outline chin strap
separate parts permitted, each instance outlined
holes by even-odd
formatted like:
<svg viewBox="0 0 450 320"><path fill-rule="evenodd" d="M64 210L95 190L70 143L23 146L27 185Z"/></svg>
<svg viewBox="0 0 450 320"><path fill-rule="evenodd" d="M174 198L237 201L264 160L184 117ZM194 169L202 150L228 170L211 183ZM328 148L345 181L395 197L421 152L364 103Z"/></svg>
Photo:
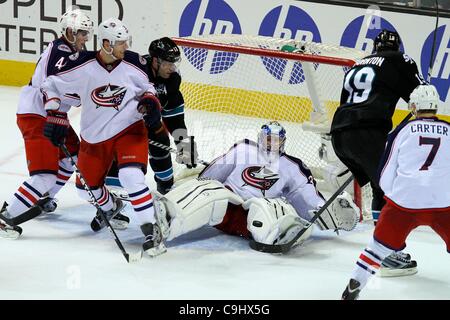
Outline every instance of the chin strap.
<svg viewBox="0 0 450 320"><path fill-rule="evenodd" d="M110 56L111 56L114 60L115 61L119 59L113 55L113 49L111 46L111 50L109 52L105 49L103 45L102 44L101 49L104 52L106 52L104 53Z"/></svg>

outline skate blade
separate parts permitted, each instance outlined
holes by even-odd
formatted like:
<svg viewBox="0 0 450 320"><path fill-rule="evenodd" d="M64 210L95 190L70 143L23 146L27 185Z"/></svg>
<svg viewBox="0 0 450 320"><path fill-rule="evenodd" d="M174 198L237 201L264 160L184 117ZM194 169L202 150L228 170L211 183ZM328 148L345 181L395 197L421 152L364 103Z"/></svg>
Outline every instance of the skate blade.
<svg viewBox="0 0 450 320"><path fill-rule="evenodd" d="M149 249L145 251L147 255L153 258L157 256L161 255L167 252L167 249L164 244L161 243L159 246Z"/></svg>
<svg viewBox="0 0 450 320"><path fill-rule="evenodd" d="M22 234L14 230L0 230L0 237L4 239L13 240L15 240L18 239L20 236Z"/></svg>
<svg viewBox="0 0 450 320"><path fill-rule="evenodd" d="M417 267L412 267L414 268L401 269L397 269L381 268L378 274L379 277L395 277L408 276L416 274L418 271Z"/></svg>

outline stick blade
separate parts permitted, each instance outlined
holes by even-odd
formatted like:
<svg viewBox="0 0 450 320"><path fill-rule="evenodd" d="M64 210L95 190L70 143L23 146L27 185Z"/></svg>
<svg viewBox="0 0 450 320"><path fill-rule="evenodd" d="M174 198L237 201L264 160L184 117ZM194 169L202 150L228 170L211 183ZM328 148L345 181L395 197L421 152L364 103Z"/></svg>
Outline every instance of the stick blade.
<svg viewBox="0 0 450 320"><path fill-rule="evenodd" d="M139 252L133 253L127 253L126 252L125 257L128 263L133 263L137 262L141 260L143 256L143 252L141 249Z"/></svg>

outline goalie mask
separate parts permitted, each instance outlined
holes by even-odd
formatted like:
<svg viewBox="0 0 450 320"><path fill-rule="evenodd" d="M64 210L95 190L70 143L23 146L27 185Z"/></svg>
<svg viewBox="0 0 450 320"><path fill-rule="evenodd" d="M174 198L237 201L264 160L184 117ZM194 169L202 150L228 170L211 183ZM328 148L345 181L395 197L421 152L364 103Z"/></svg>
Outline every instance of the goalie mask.
<svg viewBox="0 0 450 320"><path fill-rule="evenodd" d="M399 51L401 43L400 35L396 32L391 31L384 29L378 34L374 40L373 51L373 53L383 51Z"/></svg>
<svg viewBox="0 0 450 320"><path fill-rule="evenodd" d="M426 111L437 112L438 108L439 95L436 89L433 85L418 85L413 91L410 96L410 99L408 105L408 109L412 111L414 114L418 111Z"/></svg>
<svg viewBox="0 0 450 320"><path fill-rule="evenodd" d="M262 150L272 153L277 153L279 154L284 153L284 148L286 137L286 131L282 125L276 121L272 121L263 125L261 128L261 130L258 135L258 147Z"/></svg>

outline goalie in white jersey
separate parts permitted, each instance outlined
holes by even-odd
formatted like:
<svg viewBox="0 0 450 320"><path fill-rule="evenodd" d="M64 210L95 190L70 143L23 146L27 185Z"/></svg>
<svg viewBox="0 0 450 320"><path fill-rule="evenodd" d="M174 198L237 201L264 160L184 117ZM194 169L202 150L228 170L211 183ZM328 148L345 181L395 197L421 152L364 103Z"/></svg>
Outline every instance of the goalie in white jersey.
<svg viewBox="0 0 450 320"><path fill-rule="evenodd" d="M42 86L47 101L45 105L48 115L46 134L56 144L63 143L68 124L67 115L60 110L60 99L65 93L75 91L80 97L82 105L80 133L82 139L78 159L78 166L87 184L92 191L98 203L109 219L117 215L123 207L123 203L111 195L104 185L104 180L113 160L117 160L120 181L128 193L137 218L141 225L141 229L146 238L142 248L151 256L159 248L154 246L153 237L158 236L159 230L154 223L154 212L152 195L144 180L147 167L148 146L147 135L143 119L143 113L159 119L161 115L159 101L155 96L156 92L146 73L147 63L139 54L127 50L131 44L131 36L126 26L118 19L111 18L99 24L98 39L102 48L97 52L89 52L73 55L65 68L56 75L46 79ZM90 225L93 230L98 232L105 224L99 212ZM76 184L81 197L89 201L89 195L84 189L83 184L78 177ZM125 220L124 226L129 222Z"/></svg>
<svg viewBox="0 0 450 320"><path fill-rule="evenodd" d="M69 160L65 155L44 136L43 129L46 122L46 112L44 107L43 96L40 89L41 85L46 78L60 71L69 62L69 56L83 50L87 41L91 38L93 30L93 21L79 9L72 9L63 14L60 20L61 32L61 37L51 42L41 55L38 61L33 75L28 85L23 87L20 93L17 111L17 123L24 139L27 164L30 178L23 182L10 200L9 205L5 202L0 212L0 237L17 238L23 231L18 225L39 215L43 212L53 212L57 207L55 196L65 184L72 174L73 170ZM76 157L79 147L79 140L74 130L69 126L66 142L67 148L72 156ZM61 110L67 112L71 106L76 106L80 104L79 98L73 91L69 91L61 98ZM1 223L2 219L6 224Z"/></svg>
<svg viewBox="0 0 450 320"><path fill-rule="evenodd" d="M215 160L201 172L199 179L194 179L172 190L160 199L164 205L157 213L157 219L165 238L169 240L207 224L211 225L229 234L241 236L265 244L283 244L288 242L304 228L317 209L326 202L316 188L314 179L310 171L301 160L289 155L284 152L286 137L285 129L277 122L273 121L263 125L258 136L258 143L246 139L236 144L225 154ZM319 217L317 225L322 229L341 229L351 231L359 220L359 211L348 193L344 193ZM309 228L296 244L300 243L310 236L313 228Z"/></svg>
<svg viewBox="0 0 450 320"><path fill-rule="evenodd" d="M422 225L430 226L444 241L450 254L450 124L436 117L439 96L435 87L431 85L420 85L410 94L409 109L416 115L416 119L396 128L394 132L389 135L388 141L381 165L380 185L385 194L386 203L382 209L379 221L376 226L372 240L359 257L349 283L342 296L343 299L357 299L360 291L364 288L370 277L377 273L382 260L393 252L403 250L406 246L405 240L413 229Z"/></svg>

